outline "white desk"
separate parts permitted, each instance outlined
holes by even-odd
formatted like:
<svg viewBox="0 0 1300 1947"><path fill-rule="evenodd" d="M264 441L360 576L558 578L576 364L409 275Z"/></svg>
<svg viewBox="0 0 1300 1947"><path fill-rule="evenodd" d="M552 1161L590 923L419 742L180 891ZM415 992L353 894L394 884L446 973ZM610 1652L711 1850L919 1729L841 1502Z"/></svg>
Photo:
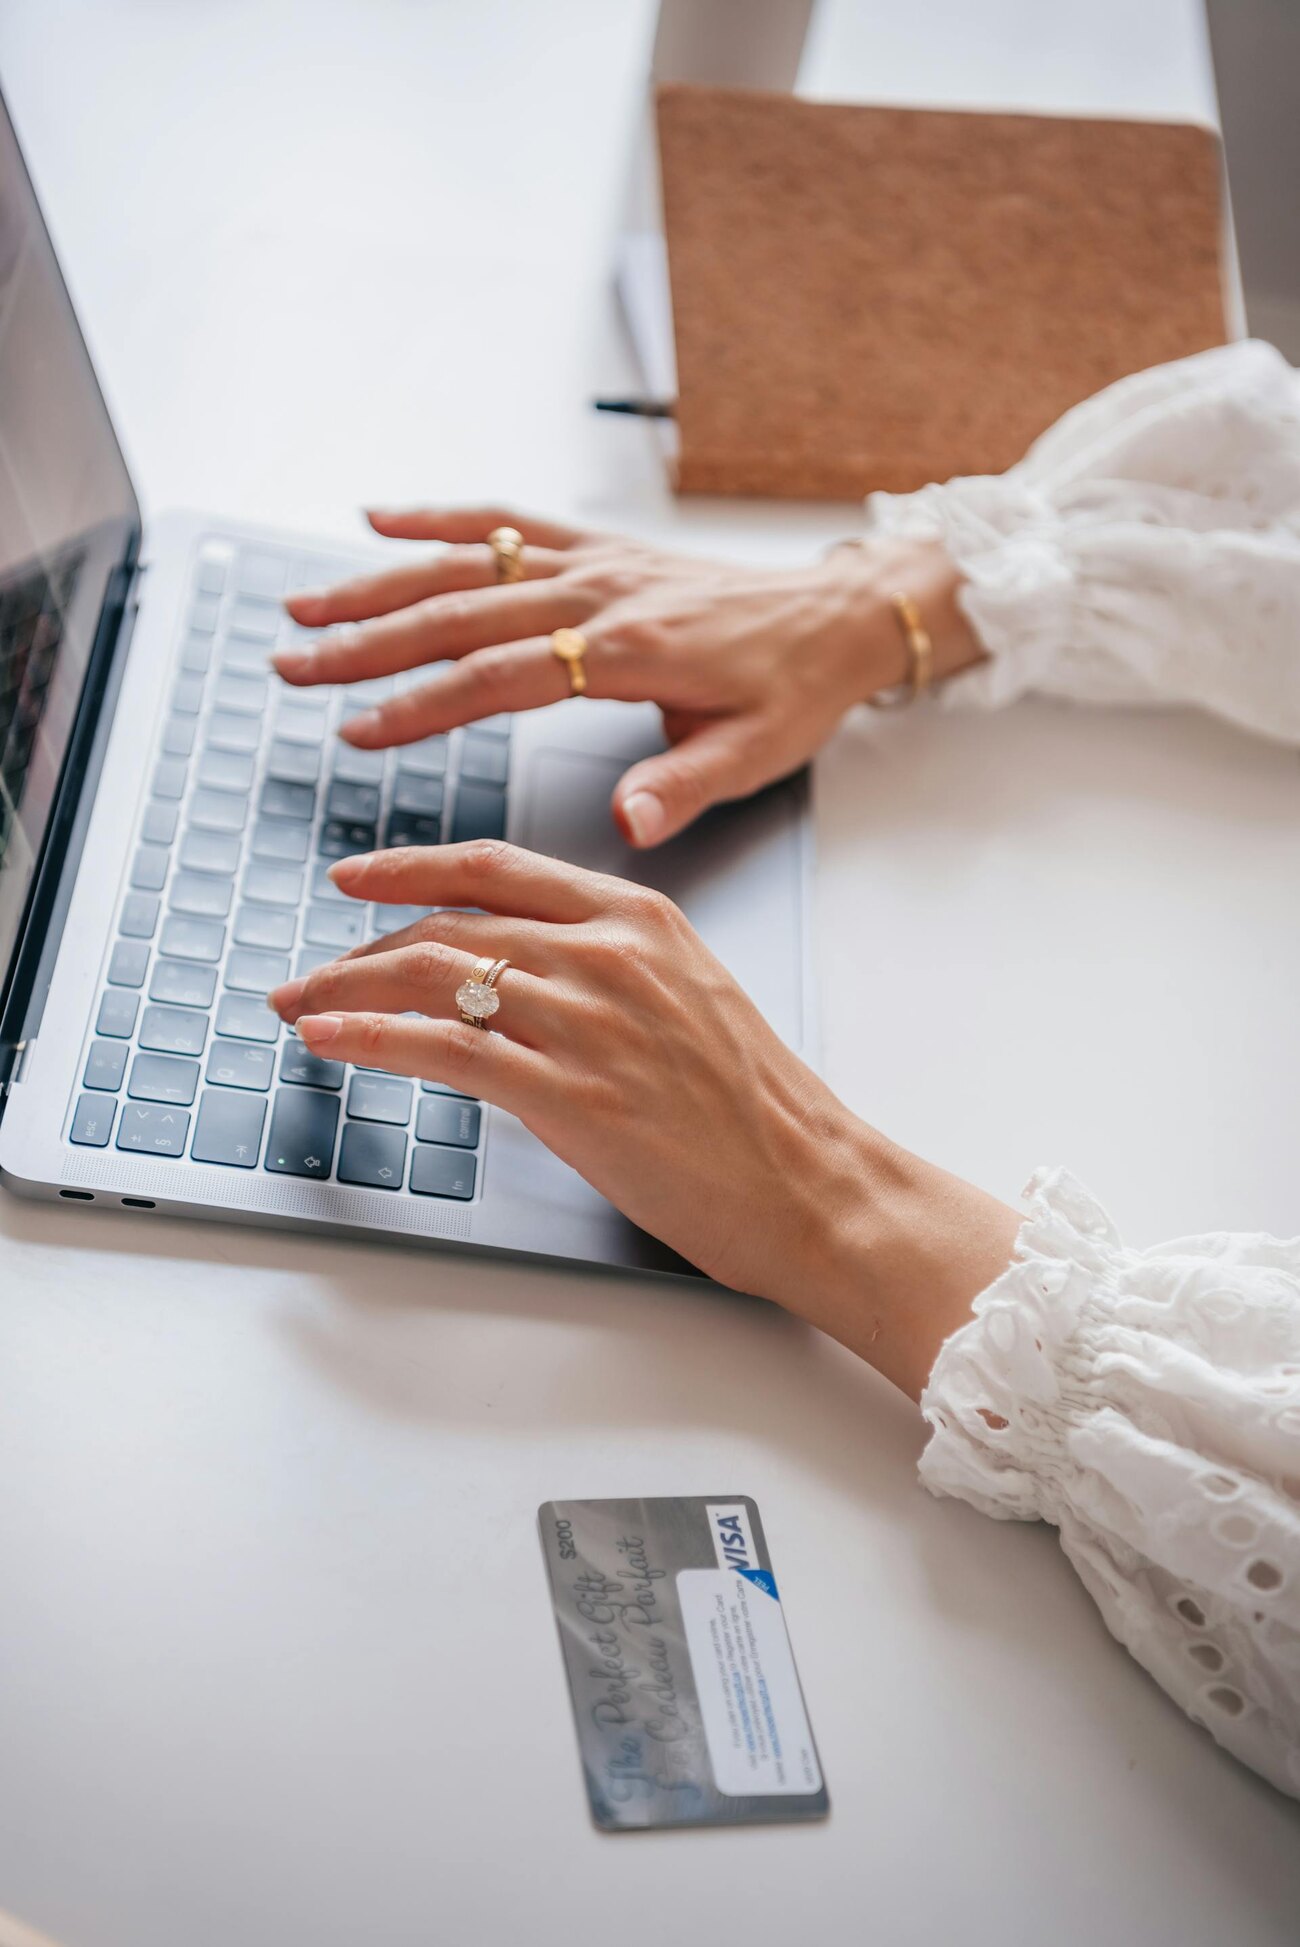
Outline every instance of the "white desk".
<svg viewBox="0 0 1300 1947"><path fill-rule="evenodd" d="M763 1306L607 1278L40 1208L0 1201L0 1901L76 1947L250 1947L745 1940L1214 1947L1294 1942L1300 1907L1300 1820L1286 1803L1217 1752L1109 1640L1047 1530L998 1526L916 1488L914 1414L852 1359ZM207 5L7 0L0 67L149 502L198 504L344 534L358 498L502 496L752 556L796 555L844 528L837 510L672 505L642 427L593 422L583 401L626 375L605 299L606 252L649 22L644 4L364 0ZM1294 1225L1296 901L1297 761L1206 724L1031 710L990 722L921 719L846 732L820 767L822 937L829 1072L847 1097L896 1135L1012 1197L1036 1160L1070 1160L1139 1241L1207 1223ZM543 1496L719 1490L754 1493L772 1541L835 1809L826 1826L608 1840L589 1828L532 1516ZM817 90L1194 111L1206 90L1188 4L832 8L809 57Z"/></svg>

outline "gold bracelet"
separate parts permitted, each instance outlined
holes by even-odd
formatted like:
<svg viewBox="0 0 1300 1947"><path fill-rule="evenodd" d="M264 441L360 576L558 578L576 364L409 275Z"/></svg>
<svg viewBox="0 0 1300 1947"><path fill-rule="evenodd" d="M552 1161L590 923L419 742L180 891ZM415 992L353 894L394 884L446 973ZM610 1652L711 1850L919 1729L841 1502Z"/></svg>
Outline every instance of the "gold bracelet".
<svg viewBox="0 0 1300 1947"><path fill-rule="evenodd" d="M899 708L911 704L930 687L933 677L933 644L916 604L905 592L894 592L889 599L902 631L909 661L908 676L903 683L877 693L868 699L872 707L883 709Z"/></svg>

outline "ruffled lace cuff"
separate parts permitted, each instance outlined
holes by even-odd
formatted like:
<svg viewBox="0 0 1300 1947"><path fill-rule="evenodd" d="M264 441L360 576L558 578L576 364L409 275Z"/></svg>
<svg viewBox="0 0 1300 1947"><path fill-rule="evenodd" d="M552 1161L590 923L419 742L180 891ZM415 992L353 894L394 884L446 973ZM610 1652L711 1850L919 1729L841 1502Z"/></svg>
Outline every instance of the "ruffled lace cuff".
<svg viewBox="0 0 1300 1947"><path fill-rule="evenodd" d="M942 1347L920 1406L932 1432L919 1472L932 1493L957 1495L992 1517L1050 1520L1111 1630L1178 1703L1229 1749L1284 1790L1300 1796L1300 1241L1219 1234L1180 1240L1142 1252L1125 1249L1101 1207L1065 1172L1040 1172L1028 1185L1029 1210L1011 1267L975 1302L974 1317Z"/></svg>

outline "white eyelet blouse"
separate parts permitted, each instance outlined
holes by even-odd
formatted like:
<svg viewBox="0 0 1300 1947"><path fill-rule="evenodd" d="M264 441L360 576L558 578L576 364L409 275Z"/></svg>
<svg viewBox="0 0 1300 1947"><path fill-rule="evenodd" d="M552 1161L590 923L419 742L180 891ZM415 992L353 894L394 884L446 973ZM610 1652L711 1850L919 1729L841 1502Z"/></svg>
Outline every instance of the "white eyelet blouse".
<svg viewBox="0 0 1300 1947"><path fill-rule="evenodd" d="M1012 1266L976 1300L973 1319L941 1348L921 1404L933 1432L920 1465L923 1483L998 1518L1049 1520L1112 1632L1193 1719L1280 1789L1300 1797L1300 1240L1212 1232L1139 1251L1125 1248L1101 1208L1068 1173L1047 1169L1034 1176ZM989 659L945 687L944 707L996 707L1031 692L1091 702L1197 704L1257 733L1300 745L1300 378L1272 347L1249 340L1131 376L1069 412L1006 475L955 479L909 496L873 495L867 504L871 532L940 536L966 578L961 601Z"/></svg>

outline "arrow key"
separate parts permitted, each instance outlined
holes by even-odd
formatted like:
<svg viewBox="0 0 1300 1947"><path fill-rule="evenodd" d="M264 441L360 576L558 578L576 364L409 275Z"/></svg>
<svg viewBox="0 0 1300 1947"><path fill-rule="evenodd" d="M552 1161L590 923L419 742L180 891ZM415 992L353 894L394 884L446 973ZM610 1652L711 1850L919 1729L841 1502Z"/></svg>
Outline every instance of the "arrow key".
<svg viewBox="0 0 1300 1947"><path fill-rule="evenodd" d="M339 1158L338 1181L397 1191L402 1187L405 1166L406 1136L401 1129L349 1120L345 1125Z"/></svg>

